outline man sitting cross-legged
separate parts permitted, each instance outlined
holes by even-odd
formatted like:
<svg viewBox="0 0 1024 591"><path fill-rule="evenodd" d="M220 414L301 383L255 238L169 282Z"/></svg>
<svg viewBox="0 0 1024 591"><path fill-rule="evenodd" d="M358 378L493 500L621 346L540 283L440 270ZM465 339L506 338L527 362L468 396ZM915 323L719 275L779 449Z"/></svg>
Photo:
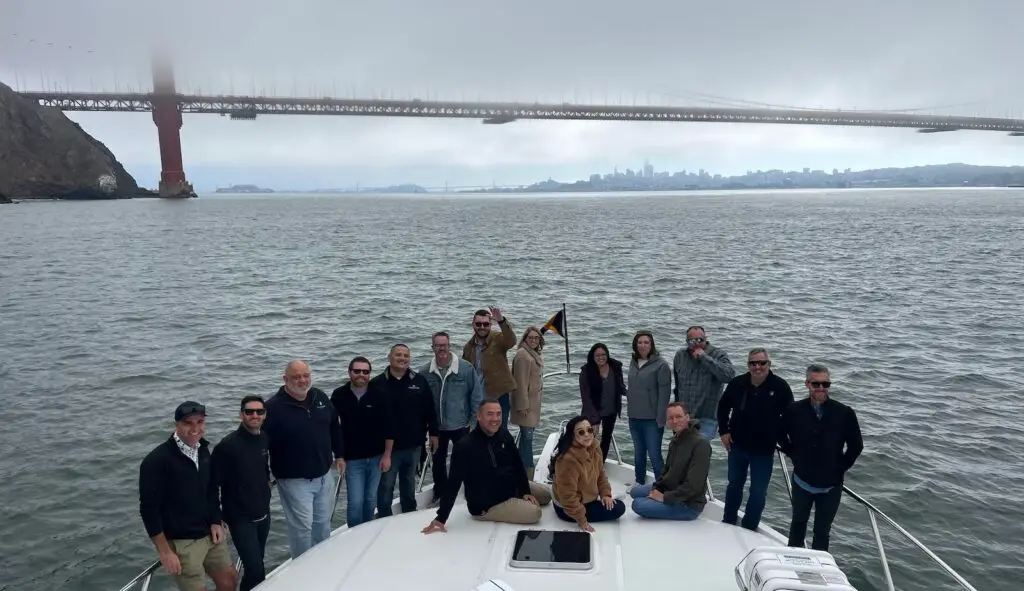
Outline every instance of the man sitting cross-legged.
<svg viewBox="0 0 1024 591"><path fill-rule="evenodd" d="M682 403L674 402L667 405L666 422L674 434L669 444L663 472L653 484L636 486L630 492L633 499L632 510L642 517L657 519L682 520L693 520L699 517L706 503L705 489L710 465L711 450L710 443L700 435L699 423L691 421Z"/></svg>
<svg viewBox="0 0 1024 591"><path fill-rule="evenodd" d="M465 497L468 510L474 519L520 524L534 524L541 520L541 506L551 503L551 491L545 486L529 481L513 437L502 425L502 409L498 401L482 401L477 411L477 425L469 434L455 444L452 454L448 484L441 493L441 499L436 518L421 531L426 534L446 530L445 526L461 487L465 485Z"/></svg>

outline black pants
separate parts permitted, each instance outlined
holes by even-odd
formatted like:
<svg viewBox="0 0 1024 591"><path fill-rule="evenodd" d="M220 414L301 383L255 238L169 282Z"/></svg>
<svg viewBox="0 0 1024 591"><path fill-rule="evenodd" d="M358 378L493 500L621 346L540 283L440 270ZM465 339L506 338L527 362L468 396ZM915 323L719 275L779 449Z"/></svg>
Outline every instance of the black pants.
<svg viewBox="0 0 1024 591"><path fill-rule="evenodd" d="M789 533L788 546L793 547L803 547L808 523L813 505L815 512L813 531L812 549L817 550L828 551L830 530L840 504L842 489L841 485L834 486L829 492L820 494L810 493L792 481L792 519Z"/></svg>
<svg viewBox="0 0 1024 591"><path fill-rule="evenodd" d="M436 499L442 496L447 486L448 478L447 461L449 442L455 443L467 435L469 430L467 426L463 428L454 430L441 430L438 434L439 442L437 450L433 453L432 462L432 470L434 498Z"/></svg>
<svg viewBox="0 0 1024 591"><path fill-rule="evenodd" d="M601 418L601 436L600 444L604 460L607 460L613 437L613 431L617 416L613 415Z"/></svg>
<svg viewBox="0 0 1024 591"><path fill-rule="evenodd" d="M608 509L602 504L600 500L596 500L584 505L586 512L586 518L589 523L593 523L617 520L624 514L626 507L622 500L615 500L612 509ZM554 505L554 509L557 516L562 520L575 523L577 521L565 513L564 509L558 505Z"/></svg>
<svg viewBox="0 0 1024 591"><path fill-rule="evenodd" d="M265 579L264 554L271 521L269 514L262 520L257 522L247 521L235 521L228 524L232 540L241 561L243 569L239 591L249 591Z"/></svg>

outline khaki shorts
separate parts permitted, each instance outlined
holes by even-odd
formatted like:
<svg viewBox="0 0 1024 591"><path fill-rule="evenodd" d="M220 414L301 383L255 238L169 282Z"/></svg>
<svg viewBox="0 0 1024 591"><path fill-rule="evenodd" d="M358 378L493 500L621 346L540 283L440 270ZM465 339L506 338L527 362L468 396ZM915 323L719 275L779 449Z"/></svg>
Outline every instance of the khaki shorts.
<svg viewBox="0 0 1024 591"><path fill-rule="evenodd" d="M171 547L178 556L182 570L181 574L173 576L178 587L182 591L206 590L205 574L217 572L233 566L226 538L218 544L213 544L211 535L202 538L191 540L170 540Z"/></svg>

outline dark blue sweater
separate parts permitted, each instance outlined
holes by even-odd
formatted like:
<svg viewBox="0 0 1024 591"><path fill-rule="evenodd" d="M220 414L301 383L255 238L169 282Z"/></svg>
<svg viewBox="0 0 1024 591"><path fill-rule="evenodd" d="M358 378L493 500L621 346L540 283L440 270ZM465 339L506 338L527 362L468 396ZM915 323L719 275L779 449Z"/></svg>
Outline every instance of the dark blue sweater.
<svg viewBox="0 0 1024 591"><path fill-rule="evenodd" d="M330 470L334 459L344 457L344 446L342 428L334 407L324 392L316 388L310 388L306 400L301 403L290 396L282 387L266 404L267 414L263 429L269 439L270 465L273 475L278 479L300 478L309 479L319 478Z"/></svg>

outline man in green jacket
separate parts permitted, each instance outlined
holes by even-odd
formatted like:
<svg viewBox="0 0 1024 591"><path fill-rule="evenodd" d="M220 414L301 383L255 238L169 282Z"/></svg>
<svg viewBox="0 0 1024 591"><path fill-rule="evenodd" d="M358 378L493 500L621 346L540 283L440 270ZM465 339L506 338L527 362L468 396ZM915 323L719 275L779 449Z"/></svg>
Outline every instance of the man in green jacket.
<svg viewBox="0 0 1024 591"><path fill-rule="evenodd" d="M636 486L630 490L633 512L642 517L656 519L681 520L694 520L699 517L706 503L706 484L710 466L711 450L709 441L701 436L699 422L691 422L683 403L673 402L667 406L666 421L674 434L669 444L663 473L653 484Z"/></svg>

